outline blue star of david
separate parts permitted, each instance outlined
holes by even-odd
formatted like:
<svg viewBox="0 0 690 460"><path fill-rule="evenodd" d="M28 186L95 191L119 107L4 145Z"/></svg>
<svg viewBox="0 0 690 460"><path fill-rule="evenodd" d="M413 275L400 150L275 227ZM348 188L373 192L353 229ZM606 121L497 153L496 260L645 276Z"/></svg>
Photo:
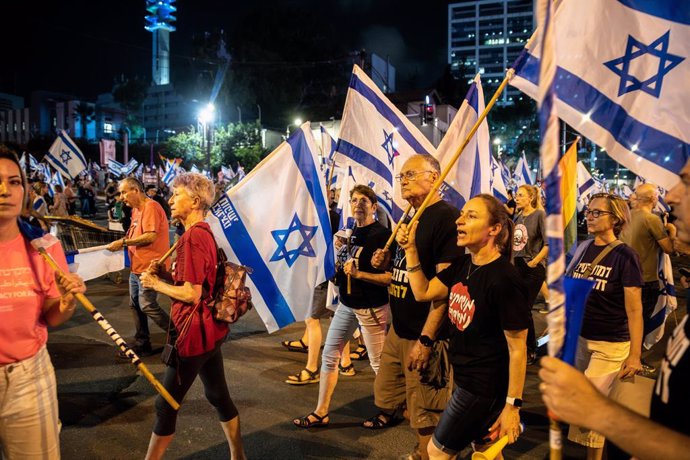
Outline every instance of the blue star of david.
<svg viewBox="0 0 690 460"><path fill-rule="evenodd" d="M391 201L392 201L392 198L390 194L387 190L384 190L382 194L384 196L386 200Z"/></svg>
<svg viewBox="0 0 690 460"><path fill-rule="evenodd" d="M668 51L670 36L670 30L663 35L648 45L646 45L629 35L625 55L604 63L605 66L620 77L618 96L634 91L640 90L657 98L659 98L662 89L663 77L685 59L685 57L669 54ZM659 59L657 74L643 80L641 80L630 74L630 67L633 60L641 57L648 54Z"/></svg>
<svg viewBox="0 0 690 460"><path fill-rule="evenodd" d="M393 139L394 131L389 134L384 130L383 131L384 137L385 139L383 144L381 145L387 153L388 159L389 164L392 165L395 157L399 155L399 152L395 148L393 144Z"/></svg>
<svg viewBox="0 0 690 460"><path fill-rule="evenodd" d="M316 234L318 226L307 226L302 224L296 213L287 229L270 231L278 246L270 261L278 261L284 258L289 268L293 265L299 256L314 257L316 256L314 249L311 245L310 242ZM291 234L296 231L299 232L303 242L295 249L288 250L286 245Z"/></svg>
<svg viewBox="0 0 690 460"><path fill-rule="evenodd" d="M64 164L66 164L72 159L69 150L62 150L62 152L60 155L61 159Z"/></svg>

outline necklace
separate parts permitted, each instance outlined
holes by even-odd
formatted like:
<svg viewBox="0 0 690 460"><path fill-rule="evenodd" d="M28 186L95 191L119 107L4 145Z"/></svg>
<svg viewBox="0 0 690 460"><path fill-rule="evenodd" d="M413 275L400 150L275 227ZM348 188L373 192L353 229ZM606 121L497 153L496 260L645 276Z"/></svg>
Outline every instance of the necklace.
<svg viewBox="0 0 690 460"><path fill-rule="evenodd" d="M467 278L468 280L471 276L473 274L482 267L484 266L482 265L474 265L471 261L468 268ZM474 269L471 268L474 267Z"/></svg>

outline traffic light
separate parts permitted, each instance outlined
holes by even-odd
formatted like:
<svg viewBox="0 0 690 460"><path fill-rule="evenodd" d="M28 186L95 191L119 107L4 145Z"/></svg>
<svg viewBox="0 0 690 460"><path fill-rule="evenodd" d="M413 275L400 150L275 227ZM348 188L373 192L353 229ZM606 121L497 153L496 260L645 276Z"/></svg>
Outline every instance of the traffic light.
<svg viewBox="0 0 690 460"><path fill-rule="evenodd" d="M424 123L430 123L434 121L434 105L429 103L425 103L423 107L423 115Z"/></svg>

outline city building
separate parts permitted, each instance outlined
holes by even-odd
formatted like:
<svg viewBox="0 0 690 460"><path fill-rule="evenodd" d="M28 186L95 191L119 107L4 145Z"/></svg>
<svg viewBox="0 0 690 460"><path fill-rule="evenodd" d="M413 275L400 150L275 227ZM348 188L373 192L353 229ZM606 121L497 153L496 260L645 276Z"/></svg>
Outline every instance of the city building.
<svg viewBox="0 0 690 460"><path fill-rule="evenodd" d="M0 142L11 142L21 144L27 143L30 135L29 110L24 105L24 98L15 95L4 93L0 93Z"/></svg>
<svg viewBox="0 0 690 460"><path fill-rule="evenodd" d="M459 78L472 79L477 73L481 73L482 83L487 99L491 97L505 76L505 72L514 62L534 31L536 20L534 13L534 0L467 0L448 4L448 61L454 74ZM518 90L508 86L498 103L509 104L517 97L524 97Z"/></svg>

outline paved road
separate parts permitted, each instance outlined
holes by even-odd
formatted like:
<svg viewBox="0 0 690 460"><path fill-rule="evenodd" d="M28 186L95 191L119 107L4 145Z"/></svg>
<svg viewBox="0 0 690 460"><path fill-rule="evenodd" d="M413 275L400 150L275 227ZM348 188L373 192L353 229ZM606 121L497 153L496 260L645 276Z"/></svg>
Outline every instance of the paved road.
<svg viewBox="0 0 690 460"><path fill-rule="evenodd" d="M223 345L226 373L232 396L240 411L247 454L252 459L341 459L356 458L393 459L412 450L416 441L406 423L386 430L368 431L359 426L362 419L374 413L372 393L373 373L365 362L355 362L358 373L355 377L341 377L332 405L331 424L327 429L300 430L292 426L291 419L313 411L317 395L317 385L294 387L283 383L287 374L299 371L307 355L286 351L278 344L282 339L301 335L301 326L293 325L272 335L267 334L256 312L251 312L232 328L228 342ZM79 310L70 323L50 332L49 348L57 373L62 430L62 452L65 459L119 459L142 458L146 449L154 416L155 391L143 377L137 376L132 365L116 360L114 345L85 311ZM178 432L167 458L227 458L227 449L213 410L204 398L202 385L197 380L184 402L178 422ZM528 428L518 443L506 449L506 458L537 459L547 456L547 424L545 410L537 393L536 366L530 366L525 393L526 405L521 414ZM132 333L126 282L116 284L106 278L88 282L89 297L116 329L125 337ZM157 355L143 359L154 374L161 378L164 370ZM582 458L584 451L568 443L564 458ZM154 342L162 344L165 337L163 331L154 334ZM535 312L538 328L543 328L543 317Z"/></svg>

